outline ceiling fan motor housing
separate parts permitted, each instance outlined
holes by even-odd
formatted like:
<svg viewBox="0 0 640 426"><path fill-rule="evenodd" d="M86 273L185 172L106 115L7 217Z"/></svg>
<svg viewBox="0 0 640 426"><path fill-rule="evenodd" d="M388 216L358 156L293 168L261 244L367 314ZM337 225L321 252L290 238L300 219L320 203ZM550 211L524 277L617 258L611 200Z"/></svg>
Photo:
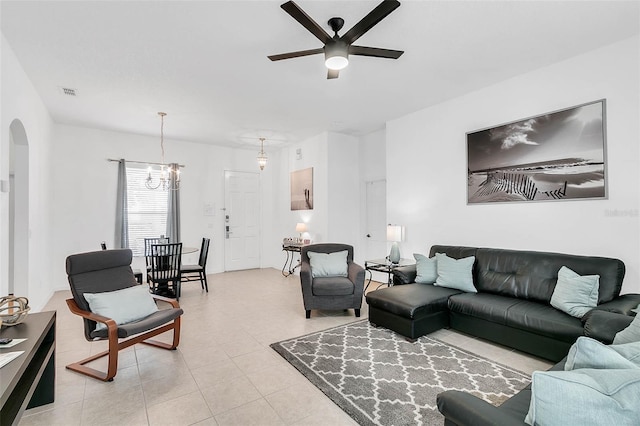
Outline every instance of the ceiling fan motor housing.
<svg viewBox="0 0 640 426"><path fill-rule="evenodd" d="M335 33L334 38L338 37L337 33L341 30L344 24L344 20L342 18L338 17L333 17L328 20L328 24L329 24L333 32Z"/></svg>

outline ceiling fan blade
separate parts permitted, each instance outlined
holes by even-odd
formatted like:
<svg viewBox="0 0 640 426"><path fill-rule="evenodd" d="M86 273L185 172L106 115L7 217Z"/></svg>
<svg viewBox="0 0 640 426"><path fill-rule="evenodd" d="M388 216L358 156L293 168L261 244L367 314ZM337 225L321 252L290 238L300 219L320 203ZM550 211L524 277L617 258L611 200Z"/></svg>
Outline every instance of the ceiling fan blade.
<svg viewBox="0 0 640 426"><path fill-rule="evenodd" d="M271 55L267 57L272 61L275 61L293 58L311 55L322 53L324 52L323 48L316 48L318 49L313 49L301 51L292 52L281 54Z"/></svg>
<svg viewBox="0 0 640 426"><path fill-rule="evenodd" d="M359 38L393 11L400 6L400 2L396 0L384 0L366 16L351 28L351 29L341 36L341 40L345 41L347 44L351 44Z"/></svg>
<svg viewBox="0 0 640 426"><path fill-rule="evenodd" d="M368 47L360 46L355 46L351 45L349 48L349 54L354 55L366 56L384 58L396 59L400 57L404 52L404 51L395 50L379 48Z"/></svg>
<svg viewBox="0 0 640 426"><path fill-rule="evenodd" d="M335 70L329 69L328 68L327 79L334 79L339 77L339 70Z"/></svg>
<svg viewBox="0 0 640 426"><path fill-rule="evenodd" d="M287 12L291 16L302 25L322 42L326 45L331 40L331 36L321 27L294 2L293 1L289 1L281 5L281 8Z"/></svg>

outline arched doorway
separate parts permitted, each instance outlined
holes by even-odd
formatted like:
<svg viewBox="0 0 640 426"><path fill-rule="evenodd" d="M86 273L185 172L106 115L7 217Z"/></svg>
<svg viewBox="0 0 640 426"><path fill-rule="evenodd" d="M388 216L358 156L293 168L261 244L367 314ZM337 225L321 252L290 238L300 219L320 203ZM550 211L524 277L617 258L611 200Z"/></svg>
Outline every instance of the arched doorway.
<svg viewBox="0 0 640 426"><path fill-rule="evenodd" d="M10 126L9 149L9 180L10 184L9 201L9 223L8 294L28 295L29 247L29 152L28 141L25 129L20 120L14 119Z"/></svg>

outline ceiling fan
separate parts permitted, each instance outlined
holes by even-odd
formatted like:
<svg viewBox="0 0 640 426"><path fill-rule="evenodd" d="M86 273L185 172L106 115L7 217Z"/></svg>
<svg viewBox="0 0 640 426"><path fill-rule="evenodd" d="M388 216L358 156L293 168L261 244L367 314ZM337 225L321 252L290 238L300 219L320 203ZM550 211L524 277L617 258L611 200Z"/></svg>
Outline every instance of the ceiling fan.
<svg viewBox="0 0 640 426"><path fill-rule="evenodd" d="M268 56L270 60L275 61L311 55L325 53L325 64L328 69L327 79L338 78L340 70L347 66L349 55L354 55L396 59L403 55L403 51L352 45L354 42L397 8L401 3L396 0L384 0L375 8L349 30L341 36L337 35L344 25L344 19L337 17L330 18L328 23L334 33L333 38L295 3L291 1L282 4L281 8L294 18L325 45L321 48L299 51Z"/></svg>

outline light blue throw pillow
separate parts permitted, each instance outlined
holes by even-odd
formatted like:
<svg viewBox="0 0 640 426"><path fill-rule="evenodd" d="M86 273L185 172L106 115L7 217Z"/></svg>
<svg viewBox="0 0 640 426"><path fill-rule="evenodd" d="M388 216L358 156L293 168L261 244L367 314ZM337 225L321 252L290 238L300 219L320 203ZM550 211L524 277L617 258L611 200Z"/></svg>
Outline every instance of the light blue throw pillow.
<svg viewBox="0 0 640 426"><path fill-rule="evenodd" d="M440 253L436 253L437 271L438 276L434 285L439 286L462 290L463 291L476 293L477 291L473 283L473 278L472 271L475 260L475 256L459 259L454 259L449 257L445 254Z"/></svg>
<svg viewBox="0 0 640 426"><path fill-rule="evenodd" d="M421 254L414 253L414 257L416 261L416 271L417 273L415 282L418 283L432 284L436 282L438 276L437 271L437 263L436 258L429 258Z"/></svg>
<svg viewBox="0 0 640 426"><path fill-rule="evenodd" d="M330 253L306 252L310 260L310 265L312 273L312 278L321 277L334 277L338 276L343 277L348 277L348 268L347 261L348 251L346 250Z"/></svg>
<svg viewBox="0 0 640 426"><path fill-rule="evenodd" d="M84 293L84 298L88 302L91 312L114 320L118 325L122 325L142 319L159 310L146 285L136 285L124 289L115 291L98 293ZM105 329L106 325L98 322L94 331Z"/></svg>
<svg viewBox="0 0 640 426"><path fill-rule="evenodd" d="M531 397L529 410L524 422L530 425L550 425L577 426L609 424L607 425L640 425L640 412L638 405L640 394L640 369L580 369L569 371L537 371L532 374Z"/></svg>
<svg viewBox="0 0 640 426"><path fill-rule="evenodd" d="M637 314L629 326L624 329L616 334L613 341L613 344L621 344L640 341L640 314Z"/></svg>
<svg viewBox="0 0 640 426"><path fill-rule="evenodd" d="M584 368L599 369L640 369L640 341L623 344L606 345L594 339L582 335L570 348L564 368L568 371Z"/></svg>
<svg viewBox="0 0 640 426"><path fill-rule="evenodd" d="M577 318L582 318L588 311L597 306L599 287L599 275L590 275L582 276L573 271L565 266L562 266L558 273L557 283L551 298L550 304L557 309Z"/></svg>

